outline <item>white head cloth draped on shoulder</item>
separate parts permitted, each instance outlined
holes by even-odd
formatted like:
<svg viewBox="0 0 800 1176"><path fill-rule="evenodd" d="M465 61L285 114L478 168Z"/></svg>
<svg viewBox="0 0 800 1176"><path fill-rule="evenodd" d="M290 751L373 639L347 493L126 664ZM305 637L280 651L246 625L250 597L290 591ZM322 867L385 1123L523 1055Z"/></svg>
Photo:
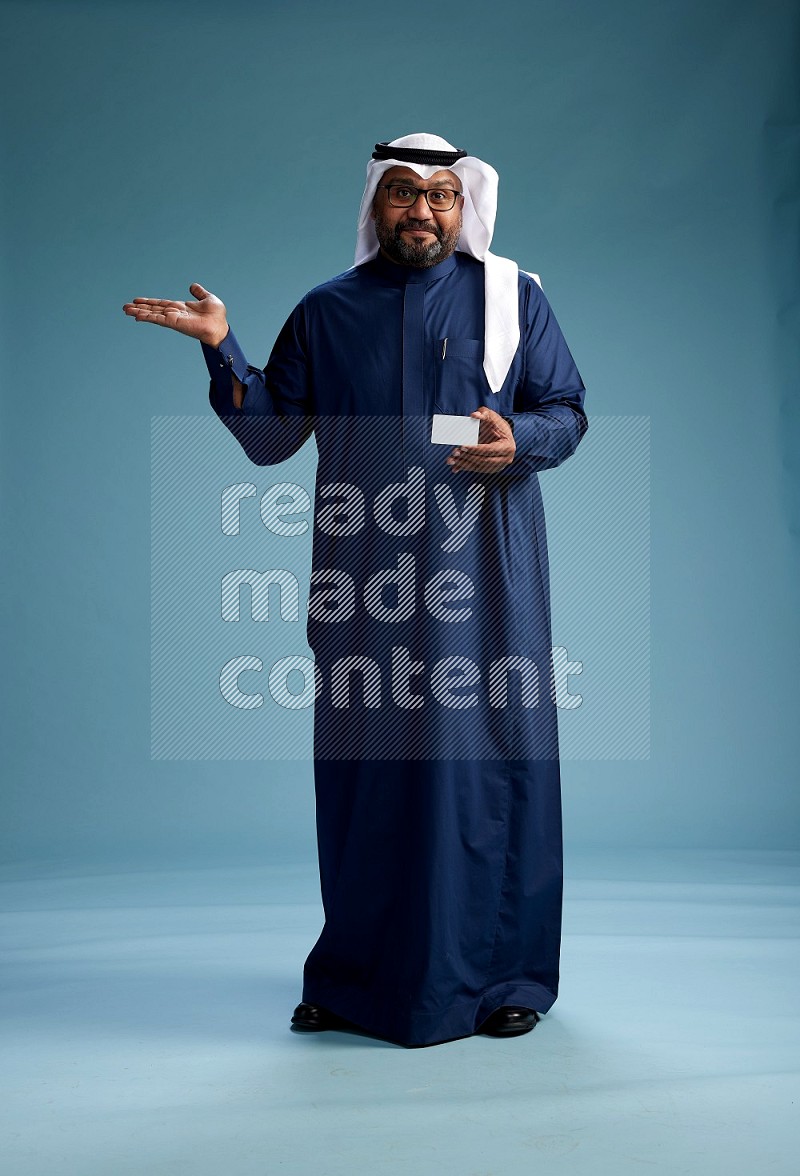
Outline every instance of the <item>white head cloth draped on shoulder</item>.
<svg viewBox="0 0 800 1176"><path fill-rule="evenodd" d="M484 370L492 392L500 391L519 343L518 267L515 261L492 254L489 249L493 233L497 208L498 174L489 164L456 148L439 136L419 133L378 144L367 167L366 184L359 213L355 262L356 267L375 257L380 250L371 214L374 197L380 177L389 168L405 163L425 180L446 167L461 179L464 197L462 229L457 248L485 264L485 309Z"/></svg>

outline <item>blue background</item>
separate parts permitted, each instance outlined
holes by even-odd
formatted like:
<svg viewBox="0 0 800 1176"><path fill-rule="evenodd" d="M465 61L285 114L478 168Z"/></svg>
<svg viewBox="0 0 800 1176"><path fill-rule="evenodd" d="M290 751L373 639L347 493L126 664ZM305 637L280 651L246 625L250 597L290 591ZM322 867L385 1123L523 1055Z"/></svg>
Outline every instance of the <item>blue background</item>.
<svg viewBox="0 0 800 1176"><path fill-rule="evenodd" d="M563 771L566 845L788 848L795 843L797 806L792 656L797 647L797 15L791 3L652 3L474 4L431 5L4 4L4 178L5 230L3 466L6 648L4 854L13 862L305 861L314 854L312 776L310 763L155 761L150 759L150 418L211 412L199 345L123 317L121 304L137 295L184 297L193 280L221 295L252 362L263 362L284 317L306 290L350 265L365 165L375 140L428 129L492 162L502 177L494 250L539 273L586 383L588 416L650 416L652 444L651 758L565 762ZM551 528L555 625L559 619L559 556L572 538ZM592 596L592 564L587 557L577 592Z"/></svg>

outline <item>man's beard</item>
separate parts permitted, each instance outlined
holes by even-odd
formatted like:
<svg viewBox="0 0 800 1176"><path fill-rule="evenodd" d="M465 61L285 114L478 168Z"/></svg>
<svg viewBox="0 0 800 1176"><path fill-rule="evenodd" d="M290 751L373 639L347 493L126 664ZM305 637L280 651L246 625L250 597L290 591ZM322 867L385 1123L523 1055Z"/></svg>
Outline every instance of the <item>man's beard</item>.
<svg viewBox="0 0 800 1176"><path fill-rule="evenodd" d="M450 231L445 231L434 221L420 221L407 219L392 226L383 221L380 212L376 210L375 221L375 230L381 248L392 260L398 263L421 268L431 267L446 259L454 252L461 232L461 217ZM406 239L400 235L406 229L423 229L434 234L436 238L433 242L422 239Z"/></svg>

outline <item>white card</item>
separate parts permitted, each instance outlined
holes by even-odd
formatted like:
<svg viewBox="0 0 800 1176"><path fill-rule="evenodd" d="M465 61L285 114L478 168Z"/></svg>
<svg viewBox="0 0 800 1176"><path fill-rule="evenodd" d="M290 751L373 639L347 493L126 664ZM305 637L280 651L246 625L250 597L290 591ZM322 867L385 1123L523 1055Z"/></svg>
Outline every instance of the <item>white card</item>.
<svg viewBox="0 0 800 1176"><path fill-rule="evenodd" d="M452 446L463 445L474 445L478 443L480 424L480 419L468 416L440 414L433 414L432 425L431 444L444 444Z"/></svg>

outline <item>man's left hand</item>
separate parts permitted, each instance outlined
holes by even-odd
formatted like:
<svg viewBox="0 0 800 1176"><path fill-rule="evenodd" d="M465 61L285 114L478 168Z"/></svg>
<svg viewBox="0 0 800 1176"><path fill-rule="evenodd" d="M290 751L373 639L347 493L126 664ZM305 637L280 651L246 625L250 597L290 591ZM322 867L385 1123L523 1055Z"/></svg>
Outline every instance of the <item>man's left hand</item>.
<svg viewBox="0 0 800 1176"><path fill-rule="evenodd" d="M513 462L516 448L513 431L509 422L494 410L484 406L469 415L480 419L479 440L477 445L456 447L446 461L454 473L463 470L488 473L499 470Z"/></svg>

